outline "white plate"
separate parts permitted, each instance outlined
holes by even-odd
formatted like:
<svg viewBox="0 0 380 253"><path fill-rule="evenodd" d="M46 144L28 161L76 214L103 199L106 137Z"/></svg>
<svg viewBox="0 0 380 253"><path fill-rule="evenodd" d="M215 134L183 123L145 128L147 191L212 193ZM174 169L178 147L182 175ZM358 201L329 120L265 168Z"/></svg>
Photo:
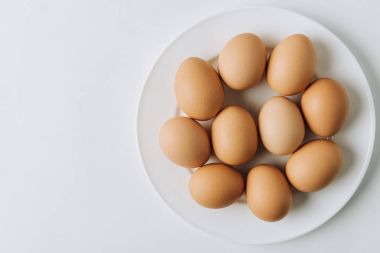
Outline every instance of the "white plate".
<svg viewBox="0 0 380 253"><path fill-rule="evenodd" d="M142 93L138 113L137 128L138 140L141 156L146 172L155 188L161 197L174 212L194 226L213 235L237 242L253 244L273 243L290 239L304 234L316 228L334 216L348 201L358 187L367 169L373 148L375 131L375 117L373 100L369 86L361 68L352 54L336 36L318 23L303 16L286 10L266 7L258 7L249 9L238 10L220 14L207 19L189 29L176 39L164 52L158 60L148 77ZM343 168L337 178L326 188L316 193L308 194L295 193L293 208L287 217L278 222L270 223L259 220L250 212L243 199L229 207L217 210L212 210L200 207L190 197L187 186L190 175L188 171L173 164L164 157L160 150L158 140L159 128L165 121L178 113L174 92L174 76L179 65L186 57L195 56L208 60L215 59L225 43L233 36L243 32L252 32L260 36L269 48L275 46L282 38L294 33L303 33L309 36L316 46L318 56L317 75L331 77L342 83L348 91L350 99L350 108L349 115L344 127L334 139L344 150L345 160ZM261 84L245 92L232 92L227 89L227 103L237 103L246 106L255 116L262 103L269 97L275 94L269 89L264 80ZM286 158L277 158L263 154L262 148L252 164L238 168L247 170L254 163L270 162L282 167Z"/></svg>

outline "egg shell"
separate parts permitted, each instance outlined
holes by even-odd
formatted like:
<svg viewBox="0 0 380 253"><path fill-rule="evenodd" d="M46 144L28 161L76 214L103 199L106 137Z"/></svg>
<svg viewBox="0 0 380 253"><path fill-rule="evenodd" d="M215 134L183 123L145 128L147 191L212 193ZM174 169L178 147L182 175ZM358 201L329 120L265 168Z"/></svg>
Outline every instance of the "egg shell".
<svg viewBox="0 0 380 253"><path fill-rule="evenodd" d="M223 105L224 99L224 90L220 79L214 68L207 62L199 58L192 57L185 60L180 66L176 74L175 83L175 93L178 104L181 110L185 112L190 117L199 120L207 120L212 118L219 112Z"/></svg>
<svg viewBox="0 0 380 253"><path fill-rule="evenodd" d="M305 127L302 115L296 104L288 98L277 96L270 99L263 105L259 113L259 118L258 120L260 137L265 148L270 152L277 155L286 155L291 153L297 149L303 142L305 134Z"/></svg>
<svg viewBox="0 0 380 253"><path fill-rule="evenodd" d="M197 122L187 117L175 117L170 119L160 128L159 139L161 149L168 159L180 166L187 168L195 168L204 165L210 157L211 148L208 134L204 128Z"/></svg>
<svg viewBox="0 0 380 253"><path fill-rule="evenodd" d="M244 181L242 175L231 167L221 163L217 163L215 164L209 164L199 168L192 175L189 184L189 190L192 197L196 202L205 207L210 208L222 208L230 205L236 201L240 197L244 190Z"/></svg>
<svg viewBox="0 0 380 253"><path fill-rule="evenodd" d="M319 136L326 137L334 135L341 129L348 113L349 107L349 102L348 95L344 87L334 80L329 78L321 78L309 86L303 95L301 101L301 106L304 117L307 124L313 133Z"/></svg>
<svg viewBox="0 0 380 253"><path fill-rule="evenodd" d="M277 221L285 217L291 208L292 204L292 193L286 179L280 170L275 167L268 165L259 165L250 170L247 179L246 192L247 204L251 211L259 218L265 221Z"/></svg>
<svg viewBox="0 0 380 253"><path fill-rule="evenodd" d="M317 58L315 47L309 38L302 34L294 34L286 38L277 45L270 54L267 70L267 82L272 89L282 95L288 96L289 95L294 95L303 91L311 82L314 76Z"/></svg>
<svg viewBox="0 0 380 253"><path fill-rule="evenodd" d="M342 165L343 161L342 151L337 144L330 140L324 140L314 140L305 144L289 157L286 166L286 174L289 181L296 189L302 192L314 192L322 189L328 185L335 177L338 173Z"/></svg>
<svg viewBox="0 0 380 253"><path fill-rule="evenodd" d="M266 49L265 45L257 35L250 33L244 33L234 37L225 45L218 58L218 69L221 76L226 85L235 90L242 90L247 89L259 83L262 78L265 69L266 61Z"/></svg>
<svg viewBox="0 0 380 253"><path fill-rule="evenodd" d="M258 137L256 124L253 118L249 112L240 106L227 106L220 112L214 120L211 127L212 143L216 156L225 163L231 165L239 165L248 162L256 153L258 141Z"/></svg>

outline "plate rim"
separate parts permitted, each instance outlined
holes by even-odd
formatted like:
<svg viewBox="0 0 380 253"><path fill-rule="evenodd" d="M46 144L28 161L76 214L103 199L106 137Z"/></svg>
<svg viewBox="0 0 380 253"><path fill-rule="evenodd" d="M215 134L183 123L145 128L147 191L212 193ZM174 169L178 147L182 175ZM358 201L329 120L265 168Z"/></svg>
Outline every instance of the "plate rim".
<svg viewBox="0 0 380 253"><path fill-rule="evenodd" d="M338 36L323 25L311 18L298 12L284 8L268 5L255 5L248 7L234 8L213 14L194 23L176 36L163 48L154 61L143 82L143 85L138 96L138 102L135 127L136 140L138 148L138 154L144 173L149 180L149 183L166 207L188 226L202 232L203 234L211 236L219 240L228 241L234 243L246 245L269 245L287 241L301 237L319 228L333 218L340 212L342 211L347 204L357 192L358 189L367 173L370 164L373 157L373 153L376 135L376 116L373 93L362 65L354 54L350 49ZM139 137L141 106L144 94L149 80L159 61L172 45L188 32L196 28L206 21L228 14L243 11L254 10L263 9L280 11L306 19L322 28L331 35L352 55L354 60L359 66L367 85L365 89L366 90L367 100L369 103L371 125L370 126L370 140L364 162L361 170L356 181L356 185L353 186L351 193L343 202L342 206L335 211L332 215L315 226L290 236L286 236L281 239L268 242L246 242L238 241L212 233L189 221L182 215L173 209L154 184L152 179L147 170L145 162L143 158L142 150Z"/></svg>

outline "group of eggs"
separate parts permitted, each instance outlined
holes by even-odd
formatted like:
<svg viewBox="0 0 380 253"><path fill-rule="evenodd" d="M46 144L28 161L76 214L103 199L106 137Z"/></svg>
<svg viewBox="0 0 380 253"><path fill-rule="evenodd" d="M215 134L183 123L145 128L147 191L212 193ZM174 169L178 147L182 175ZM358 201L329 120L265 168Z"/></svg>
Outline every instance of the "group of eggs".
<svg viewBox="0 0 380 253"><path fill-rule="evenodd" d="M259 37L251 33L245 33L233 37L224 47L218 58L218 72L207 62L199 58L193 57L186 59L180 66L176 74L175 85L175 93L179 107L188 117L179 116L168 120L161 128L159 136L160 146L166 157L179 166L187 168L196 168L190 177L189 190L192 198L201 205L208 208L222 208L234 203L245 191L247 203L251 211L259 218L266 221L277 221L286 216L292 205L292 192L289 185L302 192L315 192L327 186L334 178L342 165L342 152L340 147L328 137L335 135L341 128L348 112L348 96L344 88L335 80L328 78L315 79L316 51L312 42L306 35L295 34L285 38L271 52L268 61L266 46ZM248 110L236 105L224 106L224 84L235 90L245 90L259 83L266 69L267 84L280 95L272 97L261 107L258 118L258 128L255 120ZM243 175L232 167L249 162L255 156L259 136L265 149L276 155L290 155L286 164L285 173L271 165L259 165L252 168L249 172L245 183ZM303 145L305 134L305 122L311 131L320 138L310 141ZM197 121L212 120L210 137L207 132ZM294 95L302 93L300 107L286 96ZM220 163L205 164L209 159L212 148Z"/></svg>

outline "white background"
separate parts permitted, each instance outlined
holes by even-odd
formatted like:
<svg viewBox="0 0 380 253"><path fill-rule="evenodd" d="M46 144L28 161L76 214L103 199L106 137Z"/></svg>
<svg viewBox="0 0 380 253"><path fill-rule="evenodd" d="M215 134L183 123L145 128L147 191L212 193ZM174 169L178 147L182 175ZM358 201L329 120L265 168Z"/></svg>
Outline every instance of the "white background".
<svg viewBox="0 0 380 253"><path fill-rule="evenodd" d="M158 197L144 173L137 149L135 123L139 96L146 76L160 54L173 39L192 25L214 14L227 10L263 4L287 8L312 18L332 31L346 43L363 67L376 100L380 95L380 34L378 26L380 22L380 1L286 1L282 0L255 1L233 0L211 1L198 0L184 1L126 1L114 0L10 1L0 0L0 252L8 253L17 252L68 252L72 253L103 252L327 252L379 252L380 248L380 145L378 132L373 158L368 172L361 186L347 206L325 225L303 237L282 243L264 246L240 245L220 240L197 230L178 218ZM380 117L380 102L375 101L378 120Z"/></svg>

